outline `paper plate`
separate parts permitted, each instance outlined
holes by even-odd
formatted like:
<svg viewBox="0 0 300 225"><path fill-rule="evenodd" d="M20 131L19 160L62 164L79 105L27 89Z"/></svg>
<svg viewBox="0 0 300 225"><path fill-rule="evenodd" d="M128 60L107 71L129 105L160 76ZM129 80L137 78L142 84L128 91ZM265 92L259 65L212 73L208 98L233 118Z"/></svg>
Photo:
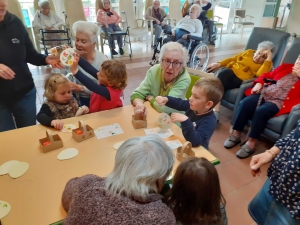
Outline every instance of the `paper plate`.
<svg viewBox="0 0 300 225"><path fill-rule="evenodd" d="M171 128L172 124L172 123L171 119L169 115L165 113L161 113L158 119L158 126L163 130L167 130Z"/></svg>
<svg viewBox="0 0 300 225"><path fill-rule="evenodd" d="M9 168L13 165L17 163L19 163L19 161L15 160L10 160L12 161L8 161L1 165L0 168L0 175L4 175L8 173Z"/></svg>
<svg viewBox="0 0 300 225"><path fill-rule="evenodd" d="M4 218L4 217L10 212L11 208L10 204L4 201L0 200L0 219Z"/></svg>
<svg viewBox="0 0 300 225"><path fill-rule="evenodd" d="M65 49L62 53L61 52L60 59L61 63L66 66L71 66L73 64L74 58L73 53L75 52L74 49L70 48Z"/></svg>
<svg viewBox="0 0 300 225"><path fill-rule="evenodd" d="M73 129L76 129L76 126L72 124L66 124L62 127L64 128L60 131L65 132L70 132L71 133Z"/></svg>
<svg viewBox="0 0 300 225"><path fill-rule="evenodd" d="M61 160L65 160L70 159L78 155L78 150L74 148L69 148L64 150L58 154L57 159Z"/></svg>
<svg viewBox="0 0 300 225"><path fill-rule="evenodd" d="M123 141L119 141L121 142L117 142L117 143L113 145L113 147L115 150L119 150L117 149L125 142Z"/></svg>
<svg viewBox="0 0 300 225"><path fill-rule="evenodd" d="M20 162L15 164L14 163L11 167L10 165L8 173L12 178L17 178L23 175L24 174L25 174L29 167L29 164L26 162Z"/></svg>

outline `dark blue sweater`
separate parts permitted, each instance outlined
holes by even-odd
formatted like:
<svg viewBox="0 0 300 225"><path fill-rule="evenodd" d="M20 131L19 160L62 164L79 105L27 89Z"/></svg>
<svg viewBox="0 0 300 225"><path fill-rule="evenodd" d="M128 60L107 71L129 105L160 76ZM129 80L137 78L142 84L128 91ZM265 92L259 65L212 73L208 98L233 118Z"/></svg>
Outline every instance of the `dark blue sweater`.
<svg viewBox="0 0 300 225"><path fill-rule="evenodd" d="M213 133L216 126L217 121L213 111L212 110L204 114L200 115L196 115L196 113L190 109L190 105L188 100L183 100L179 98L169 97L171 96L166 96L168 99L166 106L181 111L185 111L185 115L190 118L183 122L181 122L181 126L183 135L187 141L191 142L192 146L196 146L201 145L208 150L209 141Z"/></svg>

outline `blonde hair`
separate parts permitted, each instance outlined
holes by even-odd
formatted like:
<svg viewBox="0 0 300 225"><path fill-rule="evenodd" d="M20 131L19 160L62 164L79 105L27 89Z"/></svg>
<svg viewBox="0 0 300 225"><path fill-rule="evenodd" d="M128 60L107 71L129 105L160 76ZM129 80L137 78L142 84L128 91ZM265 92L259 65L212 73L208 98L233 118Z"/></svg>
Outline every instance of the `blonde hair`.
<svg viewBox="0 0 300 225"><path fill-rule="evenodd" d="M47 100L51 101L55 101L54 94L56 92L58 84L59 85L65 85L69 84L69 80L64 76L62 74L56 73L51 73L46 77L45 81L44 90L45 88L44 96Z"/></svg>
<svg viewBox="0 0 300 225"><path fill-rule="evenodd" d="M101 66L101 70L105 73L107 77L109 82L111 83L113 88L119 90L124 90L127 85L127 75L126 66L123 62L116 60L107 60L103 62Z"/></svg>

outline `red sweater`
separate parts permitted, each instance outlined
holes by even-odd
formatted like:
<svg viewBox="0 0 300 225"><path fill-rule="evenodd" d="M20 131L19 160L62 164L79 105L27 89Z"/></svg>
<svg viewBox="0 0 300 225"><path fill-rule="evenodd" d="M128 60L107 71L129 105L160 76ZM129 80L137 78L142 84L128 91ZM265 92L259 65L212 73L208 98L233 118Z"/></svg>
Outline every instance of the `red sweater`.
<svg viewBox="0 0 300 225"><path fill-rule="evenodd" d="M290 113L291 110L293 106L299 104L300 102L300 78L292 87L289 92L285 100L284 100L282 108L280 110L275 116L277 116ZM254 80L253 84L260 83L264 86L264 83L263 78L272 79L277 81L284 77L292 72L292 68L295 64L283 64L278 67L272 71L263 74L255 80ZM245 91L245 96L250 96L252 88L249 89Z"/></svg>

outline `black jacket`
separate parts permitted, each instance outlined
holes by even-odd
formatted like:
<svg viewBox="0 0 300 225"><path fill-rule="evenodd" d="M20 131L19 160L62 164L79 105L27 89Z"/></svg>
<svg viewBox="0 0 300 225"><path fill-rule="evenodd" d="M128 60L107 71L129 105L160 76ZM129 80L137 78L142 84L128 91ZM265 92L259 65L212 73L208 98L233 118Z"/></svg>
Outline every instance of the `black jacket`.
<svg viewBox="0 0 300 225"><path fill-rule="evenodd" d="M34 84L32 76L27 64L28 63L38 66L42 65L46 65L45 60L46 56L38 53L34 48L25 27L21 21L14 15L8 12L7 11L4 19L0 24L0 64L4 64L15 72L15 78L11 80L6 80L0 77L0 100L7 100L18 99L24 95L34 87Z"/></svg>

